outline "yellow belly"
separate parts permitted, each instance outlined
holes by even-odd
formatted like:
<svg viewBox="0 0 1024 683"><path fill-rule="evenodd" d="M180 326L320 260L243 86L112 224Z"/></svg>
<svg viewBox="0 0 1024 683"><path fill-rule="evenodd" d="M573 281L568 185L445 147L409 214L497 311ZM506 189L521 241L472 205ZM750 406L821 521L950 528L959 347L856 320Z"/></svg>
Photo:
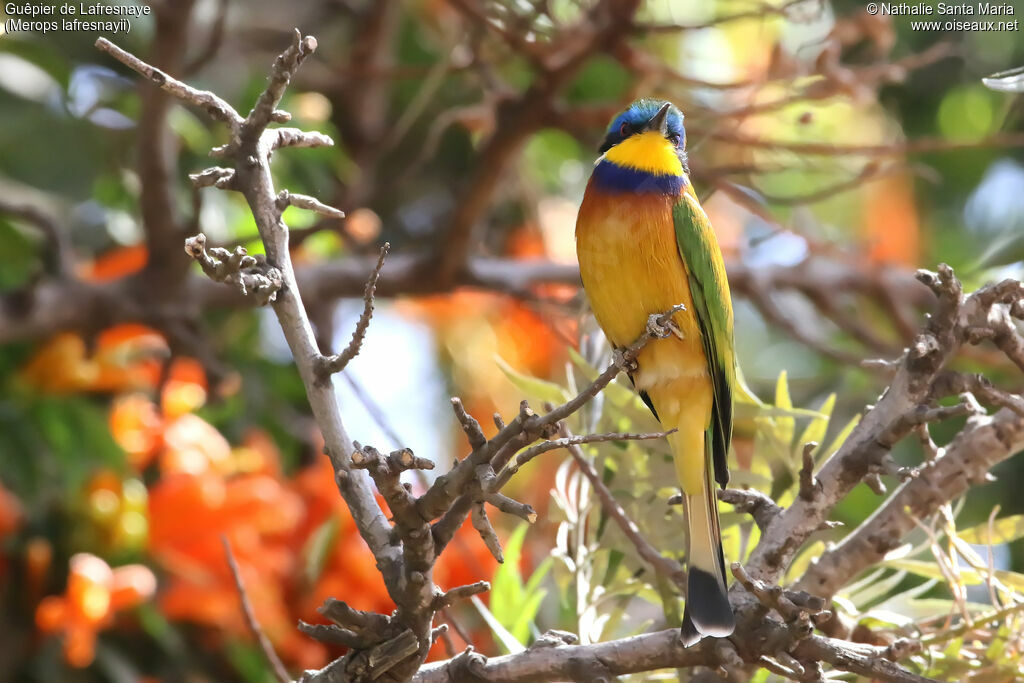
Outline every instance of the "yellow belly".
<svg viewBox="0 0 1024 683"><path fill-rule="evenodd" d="M576 229L577 251L583 283L594 314L609 340L616 346L625 346L636 340L644 330L650 315L663 312L680 303L688 307L673 317L684 338L672 337L651 342L641 353L635 378L638 389L648 389L662 382L683 377L699 377L707 374L705 358L684 264L678 250L672 217L672 197L620 195L610 197L588 192L581 207Z"/></svg>
<svg viewBox="0 0 1024 683"><path fill-rule="evenodd" d="M701 490L704 484L704 433L711 416L712 388L684 263L678 250L672 216L673 197L652 195L600 195L588 190L581 207L576 228L577 250L582 280L594 315L611 343L618 347L629 345L641 335L651 314L661 313L682 302L687 308L672 318L683 335L651 341L639 354L633 378L637 389L648 393L664 427L679 429L679 434L670 437L683 490Z"/></svg>

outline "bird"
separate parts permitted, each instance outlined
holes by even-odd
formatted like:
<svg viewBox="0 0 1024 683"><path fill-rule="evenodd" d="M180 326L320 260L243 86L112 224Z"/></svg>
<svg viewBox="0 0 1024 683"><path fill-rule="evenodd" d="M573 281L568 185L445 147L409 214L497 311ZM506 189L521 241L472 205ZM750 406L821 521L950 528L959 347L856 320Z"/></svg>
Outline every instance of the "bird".
<svg viewBox="0 0 1024 683"><path fill-rule="evenodd" d="M683 113L673 104L656 99L638 99L611 121L583 197L574 230L582 283L594 317L612 346L619 350L629 346L646 331L650 317L682 305L666 322L667 333L646 343L628 371L636 391L666 431L684 501L687 532L687 592L680 640L689 647L704 637L726 637L734 631L736 621L729 602L714 483L725 487L729 478L727 458L731 440L736 376L733 311L725 267L716 234L692 187L689 174Z"/></svg>

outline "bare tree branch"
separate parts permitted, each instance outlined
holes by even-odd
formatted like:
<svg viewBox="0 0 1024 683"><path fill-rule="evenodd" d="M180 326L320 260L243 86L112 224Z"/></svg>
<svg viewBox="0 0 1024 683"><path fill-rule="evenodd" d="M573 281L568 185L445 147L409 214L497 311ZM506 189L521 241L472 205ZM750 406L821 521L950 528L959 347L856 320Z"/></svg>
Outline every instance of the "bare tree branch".
<svg viewBox="0 0 1024 683"><path fill-rule="evenodd" d="M928 462L920 471L920 476L905 483L860 526L815 560L795 586L829 598L864 570L881 562L887 553L900 545L907 534L915 528L914 519L926 519L935 514L939 506L964 494L974 485L984 482L986 473L995 465L1024 449L1024 418L1009 409L1003 409L994 415L974 417L945 449L943 455Z"/></svg>
<svg viewBox="0 0 1024 683"><path fill-rule="evenodd" d="M212 280L232 285L238 289L243 296L252 296L258 304L263 305L273 302L282 286L282 278L279 270L261 262L256 257L248 256L244 247L238 247L232 252L219 248L206 249L206 237L201 233L185 240L185 252L198 262L204 271Z"/></svg>
<svg viewBox="0 0 1024 683"><path fill-rule="evenodd" d="M718 667L719 659L715 645L722 641L706 639L696 646L688 648L682 647L677 628L590 645L560 645L530 648L521 653L489 658L473 653L442 662L428 663L412 678L415 683L453 683L465 681L488 681L494 683L525 683L529 681L591 681L634 673L699 666ZM924 683L934 680L907 672L887 658L887 648L853 643L817 636L808 636L796 646L794 657L801 660L826 662L842 670L893 683ZM785 626L765 623L757 636L770 642L785 642L791 638ZM740 632L731 639L742 657L750 641Z"/></svg>
<svg viewBox="0 0 1024 683"><path fill-rule="evenodd" d="M276 678L281 683L290 683L292 680L269 640L261 627L250 602L236 561L229 542L226 536L222 535L221 540L224 550L226 559L235 583L246 622Z"/></svg>
<svg viewBox="0 0 1024 683"><path fill-rule="evenodd" d="M686 573L683 567L676 561L665 556L645 539L635 524L615 499L578 445L570 442L566 447L578 467L587 479L599 498L603 510L613 519L620 530L633 545L640 556L657 571L673 582L681 591L685 591ZM565 425L560 423L560 434L567 440L574 437Z"/></svg>
<svg viewBox="0 0 1024 683"><path fill-rule="evenodd" d="M967 340L967 330L986 318L992 304L1013 302L1023 293L1019 283L1002 283L965 297L949 266L941 265L938 273L920 272L918 278L934 291L938 300L937 310L902 358L889 387L877 404L866 414L840 448L820 469L817 475L819 494L809 499L799 498L771 523L747 564L752 576L770 582L776 581L795 553L809 536L823 523L834 505L878 465L896 442L911 432L916 422L911 417L920 405L928 403L933 382L952 357Z"/></svg>
<svg viewBox="0 0 1024 683"><path fill-rule="evenodd" d="M317 371L323 381L332 374L342 371L346 366L359 352L368 329L374 309L374 299L378 280L390 247L390 243L386 243L381 247L377 263L366 284L363 296L364 300L364 309L359 318L351 339L348 345L342 353L327 357L319 356L317 360Z"/></svg>

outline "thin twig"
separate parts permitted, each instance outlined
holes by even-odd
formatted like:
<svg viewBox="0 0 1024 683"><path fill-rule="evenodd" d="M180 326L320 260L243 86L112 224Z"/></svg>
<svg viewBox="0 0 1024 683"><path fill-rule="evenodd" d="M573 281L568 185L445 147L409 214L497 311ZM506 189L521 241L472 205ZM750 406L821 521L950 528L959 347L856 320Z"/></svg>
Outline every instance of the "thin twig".
<svg viewBox="0 0 1024 683"><path fill-rule="evenodd" d="M377 282L390 248L390 243L385 242L380 250L376 266L371 273L364 290L364 309L359 318L351 339L348 345L341 354L337 354L327 357L318 357L316 363L321 382L333 374L339 372L359 353L373 315Z"/></svg>
<svg viewBox="0 0 1024 683"><path fill-rule="evenodd" d="M640 533L639 529L616 500L593 467L579 445L570 441L573 435L564 423L559 423L559 434L568 441L566 447L578 467L590 483L600 501L602 508L614 521L642 558L656 571L675 583L681 590L685 591L686 572L678 562L663 555Z"/></svg>
<svg viewBox="0 0 1024 683"><path fill-rule="evenodd" d="M144 62L135 56L115 45L106 38L100 37L95 41L95 47L111 56L157 85L162 89L180 99L203 109L212 118L228 124L234 131L242 124L243 120L236 110L224 100L212 92L195 89Z"/></svg>
<svg viewBox="0 0 1024 683"><path fill-rule="evenodd" d="M543 442L521 451L497 476L495 484L495 490L499 489L526 464L539 455L550 451L564 448L575 445L615 441L631 441L660 439L674 433L676 429L666 431L647 433L607 433L583 435L578 435Z"/></svg>
<svg viewBox="0 0 1024 683"><path fill-rule="evenodd" d="M259 644L260 649L279 683L291 683L292 680L276 652L272 644L265 634L256 616L251 604L236 560L234 556L227 536L222 534L221 539L228 565L233 577L247 625Z"/></svg>

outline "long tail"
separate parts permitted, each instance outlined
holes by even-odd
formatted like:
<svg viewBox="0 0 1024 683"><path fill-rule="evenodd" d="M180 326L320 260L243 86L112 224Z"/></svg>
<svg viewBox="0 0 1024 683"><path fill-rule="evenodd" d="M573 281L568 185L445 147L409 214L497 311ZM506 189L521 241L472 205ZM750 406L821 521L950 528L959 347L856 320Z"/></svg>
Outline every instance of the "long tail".
<svg viewBox="0 0 1024 683"><path fill-rule="evenodd" d="M711 383L686 377L651 387L648 392L662 425L676 427L677 431L667 436L672 451L678 478L684 494L688 533L688 588L682 628L682 639L686 646L692 645L705 636L726 637L734 631L735 619L728 599L713 473L714 447L717 442L712 433L712 407L713 397Z"/></svg>
<svg viewBox="0 0 1024 683"><path fill-rule="evenodd" d="M685 505L688 528L688 589L681 631L683 641L687 648L706 636L723 637L730 635L735 628L735 620L728 597L724 558L720 534L716 498L709 467L703 488L694 493L685 492Z"/></svg>

